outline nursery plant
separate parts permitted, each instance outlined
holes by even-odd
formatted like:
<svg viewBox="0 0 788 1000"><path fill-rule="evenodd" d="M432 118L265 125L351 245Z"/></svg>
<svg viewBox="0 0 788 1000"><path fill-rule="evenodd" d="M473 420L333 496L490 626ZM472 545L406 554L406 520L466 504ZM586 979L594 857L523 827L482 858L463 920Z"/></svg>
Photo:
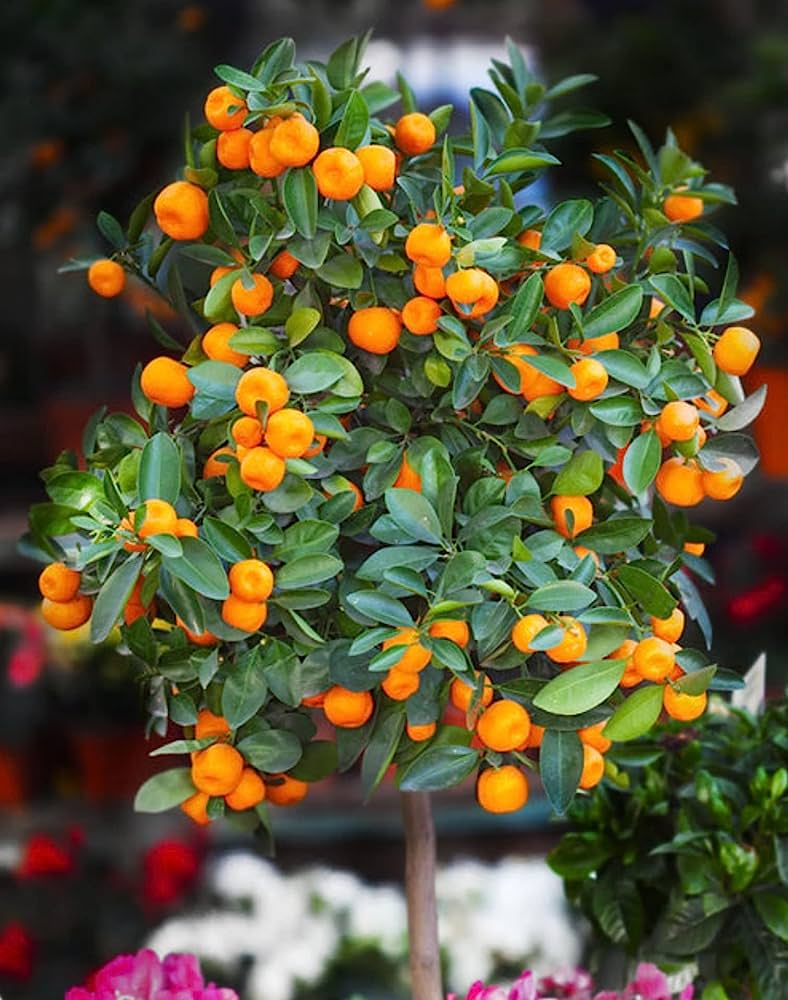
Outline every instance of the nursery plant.
<svg viewBox="0 0 788 1000"><path fill-rule="evenodd" d="M324 62L297 64L291 39L271 43L248 72L222 64L205 102L205 121L185 130L179 177L141 202L126 225L102 212L97 220L110 256L73 262L100 296L119 296L129 278L156 289L179 311L192 339L185 345L151 317L150 326L165 352L135 373L131 391L137 417L100 410L84 430L83 459L64 453L43 475L51 502L33 508L27 549L50 563L42 572L43 616L58 629L89 625L97 643L119 626L126 649L143 663L154 728L185 730L162 751L185 758L139 790L139 810L181 808L201 825L225 815L246 826L268 829L267 808L303 800L311 783L357 762L367 797L395 764L407 835L413 993L420 1000L440 997L432 872L434 845L427 793L475 778L478 802L493 814L514 811L527 803L530 773L536 771L556 812L602 779L610 742L640 737L662 713L688 721L704 712L708 686L731 684L700 650L679 646L687 614L708 642L710 627L691 574L710 577L702 549L713 536L688 515L705 498L729 500L758 460L753 444L739 432L759 412L763 391L744 400L739 381L757 355L758 337L742 324L753 311L736 297L737 265L728 255L718 294L703 279L726 253L725 238L708 216L734 196L679 149L671 133L657 152L633 123L638 152L596 156L602 195L563 201L549 210L529 200L529 187L559 161L544 144L577 128L602 126L606 118L586 110L552 110L556 102L594 79L581 73L548 88L533 77L515 44L489 71L494 88L470 91L470 134L453 134L449 106L422 113L404 79L396 90L366 77L363 37L346 41ZM335 740L315 739L319 718L335 726Z"/></svg>

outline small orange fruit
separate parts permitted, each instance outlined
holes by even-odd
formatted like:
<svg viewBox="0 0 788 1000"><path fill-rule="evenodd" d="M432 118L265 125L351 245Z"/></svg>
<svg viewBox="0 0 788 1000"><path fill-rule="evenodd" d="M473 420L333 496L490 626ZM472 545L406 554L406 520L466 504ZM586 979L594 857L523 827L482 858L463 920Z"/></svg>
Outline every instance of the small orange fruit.
<svg viewBox="0 0 788 1000"><path fill-rule="evenodd" d="M675 653L670 643L656 636L652 636L638 642L633 653L633 667L643 679L656 682L664 681L668 677L675 665Z"/></svg>
<svg viewBox="0 0 788 1000"><path fill-rule="evenodd" d="M499 297L499 287L494 278L482 269L473 267L452 273L446 280L446 291L456 311L465 318L475 318L485 315L496 305Z"/></svg>
<svg viewBox="0 0 788 1000"><path fill-rule="evenodd" d="M364 168L359 158L351 150L340 147L333 147L324 150L318 155L312 166L319 193L326 198L345 202L355 197L364 185Z"/></svg>
<svg viewBox="0 0 788 1000"><path fill-rule="evenodd" d="M607 371L601 363L592 358L584 358L574 363L570 369L575 379L576 386L568 388L568 394L577 401L590 401L598 398L604 391L607 386L609 378Z"/></svg>
<svg viewBox="0 0 788 1000"><path fill-rule="evenodd" d="M230 793L238 786L244 767L244 760L241 754L234 748L225 743L218 742L198 752L193 757L191 771L192 781L198 790L210 796L222 796Z"/></svg>
<svg viewBox="0 0 788 1000"><path fill-rule="evenodd" d="M364 505L364 497L360 488L353 482L345 479L342 485L330 492L324 494L329 498L342 492L351 492L355 495L355 500L353 508L354 512L359 510Z"/></svg>
<svg viewBox="0 0 788 1000"><path fill-rule="evenodd" d="M616 260L616 251L609 244L597 244L595 248L592 252L586 259L585 263L592 272L598 274L603 274L608 272L615 266Z"/></svg>
<svg viewBox="0 0 788 1000"><path fill-rule="evenodd" d="M403 456L399 472L394 482L394 487L399 488L410 489L420 493L422 489L422 483L421 478L417 470L412 467L408 461L407 452Z"/></svg>
<svg viewBox="0 0 788 1000"><path fill-rule="evenodd" d="M429 635L435 638L440 638L450 640L460 647L466 648L470 640L470 631L467 622L461 620L443 619L434 622L428 627Z"/></svg>
<svg viewBox="0 0 788 1000"><path fill-rule="evenodd" d="M255 807L266 798L266 787L260 775L252 767L245 767L242 772L241 778L234 790L225 796L226 805L237 812Z"/></svg>
<svg viewBox="0 0 788 1000"><path fill-rule="evenodd" d="M269 267L269 273L280 279L285 280L290 278L296 271L300 265L299 261L285 249L281 249L272 260Z"/></svg>
<svg viewBox="0 0 788 1000"><path fill-rule="evenodd" d="M267 405L269 415L284 407L289 399L289 391L287 383L281 374L265 367L255 367L243 373L237 385L235 396L237 404L245 415L257 418L257 403L263 403Z"/></svg>
<svg viewBox="0 0 788 1000"><path fill-rule="evenodd" d="M213 288L215 285L221 278L235 270L238 271L238 267L222 266L216 266L211 273L209 280L209 287Z"/></svg>
<svg viewBox="0 0 788 1000"><path fill-rule="evenodd" d="M449 694L451 703L460 710L467 712L470 708L476 693L476 684L470 684L455 676L451 683ZM487 706L492 702L494 691L492 683L486 674L482 674L483 682L480 702L481 706Z"/></svg>
<svg viewBox="0 0 788 1000"><path fill-rule="evenodd" d="M526 741L525 749L541 747L545 731L544 727L536 725L532 723L530 728L529 735Z"/></svg>
<svg viewBox="0 0 788 1000"><path fill-rule="evenodd" d="M516 622L511 633L511 639L515 647L520 651L526 653L534 652L530 644L537 634L548 627L548 621L541 614L527 614Z"/></svg>
<svg viewBox="0 0 788 1000"><path fill-rule="evenodd" d="M234 350L229 344L230 339L237 333L239 328L233 323L224 322L212 326L203 336L201 344L203 352L211 359L231 364L240 368L244 367L249 360L248 356Z"/></svg>
<svg viewBox="0 0 788 1000"><path fill-rule="evenodd" d="M691 721L699 717L706 710L708 698L706 692L694 696L681 692L675 691L670 684L666 684L663 693L663 705L668 715L673 719L681 721Z"/></svg>
<svg viewBox="0 0 788 1000"><path fill-rule="evenodd" d="M403 307L401 315L402 321L406 328L412 333L420 336L434 333L438 328L438 320L442 314L442 310L435 300L426 296L417 296L408 300Z"/></svg>
<svg viewBox="0 0 788 1000"><path fill-rule="evenodd" d="M572 263L561 263L553 267L548 271L544 281L545 294L550 304L559 309L568 309L569 305L574 303L581 306L586 300L591 290L591 280L584 268Z"/></svg>
<svg viewBox="0 0 788 1000"><path fill-rule="evenodd" d="M728 374L736 376L744 375L749 371L757 356L760 348L760 340L752 331L745 327L737 326L732 326L725 329L713 349L713 357L718 367Z"/></svg>
<svg viewBox="0 0 788 1000"><path fill-rule="evenodd" d="M309 708L322 708L325 697L325 691L321 691L316 694L302 697L301 704L302 705Z"/></svg>
<svg viewBox="0 0 788 1000"><path fill-rule="evenodd" d="M250 145L254 134L249 128L239 128L222 132L217 139L216 154L218 162L227 169L238 170L247 170L250 165Z"/></svg>
<svg viewBox="0 0 788 1000"><path fill-rule="evenodd" d="M402 324L396 313L391 308L375 306L359 309L353 313L348 324L348 335L351 342L357 347L370 353L380 355L389 354L397 346L402 330Z"/></svg>
<svg viewBox="0 0 788 1000"><path fill-rule="evenodd" d="M665 216L672 222L689 222L702 215L704 207L702 199L693 196L680 194L672 194L665 199L662 206Z"/></svg>
<svg viewBox="0 0 788 1000"><path fill-rule="evenodd" d="M143 394L154 404L172 408L179 408L188 404L194 396L195 388L188 377L188 370L185 365L169 357L161 356L150 361L142 370L140 383Z"/></svg>
<svg viewBox="0 0 788 1000"><path fill-rule="evenodd" d="M606 720L599 723L578 730L578 735L581 741L585 744L593 747L601 753L605 753L612 745L612 741L602 735L602 732L606 724Z"/></svg>
<svg viewBox="0 0 788 1000"><path fill-rule="evenodd" d="M267 618L267 604L263 601L254 602L243 600L232 594L222 603L222 618L225 623L232 627L248 633L256 633L262 628Z"/></svg>
<svg viewBox="0 0 788 1000"><path fill-rule="evenodd" d="M394 666L400 671L406 673L418 673L428 665L431 659L431 652L419 643L419 633L416 628L401 628L396 635L382 642L382 649L386 650L396 646L404 646L405 648L400 658Z"/></svg>
<svg viewBox="0 0 788 1000"><path fill-rule="evenodd" d="M593 507L590 500L584 496L554 496L551 500L551 512L557 531L566 538L572 538L591 526L593 521ZM572 516L572 522L571 529L567 516L570 512Z"/></svg>
<svg viewBox="0 0 788 1000"><path fill-rule="evenodd" d="M704 396L693 400L694 404L700 409L708 413L716 419L723 415L729 406L728 401L719 393L713 389L709 389Z"/></svg>
<svg viewBox="0 0 788 1000"><path fill-rule="evenodd" d="M266 784L266 800L280 807L294 806L304 799L308 791L309 784L285 774L275 774L270 776Z"/></svg>
<svg viewBox="0 0 788 1000"><path fill-rule="evenodd" d="M415 226L407 236L405 244L405 252L407 257L417 265L422 265L432 268L441 268L451 259L451 242L449 234L442 225L431 223L422 223Z"/></svg>
<svg viewBox="0 0 788 1000"><path fill-rule="evenodd" d="M487 769L481 772L477 780L476 793L478 803L485 811L495 814L503 814L517 811L528 802L528 784L525 774L518 768L510 764L506 764L500 767Z"/></svg>
<svg viewBox="0 0 788 1000"><path fill-rule="evenodd" d="M651 628L654 635L663 640L669 643L676 643L681 636L683 632L685 624L685 616L681 608L675 607L667 619L660 619L652 616L650 620Z"/></svg>
<svg viewBox="0 0 788 1000"><path fill-rule="evenodd" d="M197 792L180 804L180 810L200 826L207 826L211 821L207 813L207 807L210 796L203 792Z"/></svg>
<svg viewBox="0 0 788 1000"><path fill-rule="evenodd" d="M388 672L381 685L382 689L387 696L395 701L403 701L410 697L418 691L420 685L419 674L415 672L408 672L401 670L395 665Z"/></svg>
<svg viewBox="0 0 788 1000"><path fill-rule="evenodd" d="M190 641L194 644L201 647L210 647L218 644L219 640L214 634L207 630L203 632L199 633L191 631L180 618L176 618L176 625L181 628Z"/></svg>
<svg viewBox="0 0 788 1000"><path fill-rule="evenodd" d="M243 482L254 490L266 492L275 490L283 481L286 471L285 461L268 447L256 447L249 450L241 461L240 470L240 475Z"/></svg>
<svg viewBox="0 0 788 1000"><path fill-rule="evenodd" d="M716 470L703 470L702 475L702 487L706 496L716 500L729 500L739 492L743 483L743 473L737 462L730 458L720 458L716 460L724 468Z"/></svg>
<svg viewBox="0 0 788 1000"><path fill-rule="evenodd" d="M216 477L222 477L226 475L229 467L229 462L222 460L222 456L237 458L237 454L231 447L223 447L216 450L209 456L204 465L203 470L203 478L206 479Z"/></svg>
<svg viewBox="0 0 788 1000"><path fill-rule="evenodd" d="M338 685L335 685L326 692L323 708L326 717L333 725L343 728L358 728L364 725L372 715L374 708L374 701L369 691L355 692Z"/></svg>
<svg viewBox="0 0 788 1000"><path fill-rule="evenodd" d="M354 152L363 167L364 181L369 187L378 192L391 190L394 186L396 173L396 156L392 150L384 146L374 144L359 148Z"/></svg>
<svg viewBox="0 0 788 1000"><path fill-rule="evenodd" d="M660 436L666 438L670 441L689 441L694 437L699 425L699 414L697 408L691 403L683 401L671 401L665 405L660 414L658 420Z"/></svg>
<svg viewBox="0 0 788 1000"><path fill-rule="evenodd" d="M231 429L231 436L235 442L247 448L251 448L255 447L261 443L263 438L263 431L262 424L254 417L244 416L233 422Z"/></svg>
<svg viewBox="0 0 788 1000"><path fill-rule="evenodd" d="M596 337L588 338L582 341L578 339L569 339L567 342L567 347L572 350L578 350L585 355L589 355L603 351L617 349L619 348L620 341L618 333L608 333Z"/></svg>
<svg viewBox="0 0 788 1000"><path fill-rule="evenodd" d="M282 458L298 458L303 456L312 444L315 435L314 426L311 419L299 410L284 408L269 416L265 432L265 442L274 453Z"/></svg>
<svg viewBox="0 0 788 1000"><path fill-rule="evenodd" d="M430 150L435 143L436 133L435 127L430 118L422 113L413 112L404 115L397 121L394 132L394 139L398 149L408 155L420 155Z"/></svg>
<svg viewBox="0 0 788 1000"><path fill-rule="evenodd" d="M576 545L572 548L580 561L589 555L598 569L600 567L601 563L599 555L594 551L582 545Z"/></svg>
<svg viewBox="0 0 788 1000"><path fill-rule="evenodd" d="M208 708L204 708L199 711L197 721L195 725L195 739L202 739L212 737L219 739L230 736L232 731L227 721L223 716L214 714Z"/></svg>
<svg viewBox="0 0 788 1000"><path fill-rule="evenodd" d="M204 108L205 117L209 124L220 131L229 130L237 130L242 126L248 110L244 100L233 93L227 85L221 85L210 91L205 101Z"/></svg>
<svg viewBox="0 0 788 1000"><path fill-rule="evenodd" d="M702 557L706 549L705 543L686 542L683 547L684 551L697 557Z"/></svg>
<svg viewBox="0 0 788 1000"><path fill-rule="evenodd" d="M420 294L433 299L442 299L446 294L446 287L444 275L441 267L435 267L423 264L415 264L413 272L413 285Z"/></svg>
<svg viewBox="0 0 788 1000"><path fill-rule="evenodd" d="M166 186L156 197L153 204L154 214L159 228L168 236L175 240L196 240L203 236L209 226L208 198L204 190L196 185L185 181L176 181Z"/></svg>
<svg viewBox="0 0 788 1000"><path fill-rule="evenodd" d="M687 507L696 505L701 502L704 497L704 492L702 480L702 473L697 463L678 457L668 459L662 464L657 474L655 482L657 491L664 500L677 506Z"/></svg>
<svg viewBox="0 0 788 1000"><path fill-rule="evenodd" d="M80 594L67 601L53 601L47 598L43 599L41 605L42 616L49 625L61 631L68 631L78 628L87 622L92 612L93 600L89 596Z"/></svg>
<svg viewBox="0 0 788 1000"><path fill-rule="evenodd" d="M272 179L283 173L286 168L271 152L271 146L273 134L273 129L265 128L253 134L249 144L249 165L253 172L259 176L268 179Z"/></svg>
<svg viewBox="0 0 788 1000"><path fill-rule="evenodd" d="M42 596L54 602L65 602L73 600L78 595L81 579L81 574L75 570L71 569L61 562L55 562L45 567L38 578L38 587Z"/></svg>
<svg viewBox="0 0 788 1000"><path fill-rule="evenodd" d="M273 300L273 287L267 276L260 274L251 274L253 288L249 289L245 287L241 278L235 280L231 288L231 298L234 308L241 314L247 316L257 316L267 311Z"/></svg>
<svg viewBox="0 0 788 1000"><path fill-rule="evenodd" d="M420 725L408 723L406 725L406 732L409 738L414 742L423 742L432 738L436 731L437 727L435 722Z"/></svg>
<svg viewBox="0 0 788 1000"><path fill-rule="evenodd" d="M175 510L169 502L158 499L149 499L142 504L145 510L144 518L137 533L140 538L146 538L153 535L162 534L175 534L175 529L178 518Z"/></svg>
<svg viewBox="0 0 788 1000"><path fill-rule="evenodd" d="M95 293L102 297L109 298L115 297L121 294L126 284L126 274L122 266L114 260L102 259L92 263L88 269L87 278L89 286Z"/></svg>
<svg viewBox="0 0 788 1000"><path fill-rule="evenodd" d="M268 564L261 560L254 558L249 558L240 561L231 566L228 576L231 593L241 600L248 602L262 602L267 600L273 591L274 583L274 576Z"/></svg>
<svg viewBox="0 0 788 1000"><path fill-rule="evenodd" d="M320 138L318 130L300 114L296 113L275 126L273 130L270 146L270 154L284 166L289 167L298 167L305 166L313 160L319 150Z"/></svg>
<svg viewBox="0 0 788 1000"><path fill-rule="evenodd" d="M603 779L605 766L603 757L599 750L588 743L583 743L583 766L579 783L579 788L588 790L596 786Z"/></svg>
<svg viewBox="0 0 788 1000"><path fill-rule="evenodd" d="M540 249L542 235L540 231L533 229L526 229L517 236L517 241L520 245L532 250L536 251Z"/></svg>
<svg viewBox="0 0 788 1000"><path fill-rule="evenodd" d="M520 376L520 383L519 392L524 395L535 383L538 373L536 369L527 362L522 360L524 357L535 356L539 353L535 348L527 344L514 344L507 348L503 355L504 360L516 368ZM498 385L507 392L513 392L494 371L493 376Z"/></svg>
<svg viewBox="0 0 788 1000"><path fill-rule="evenodd" d="M553 661L561 664L574 662L582 657L587 647L587 637L583 626L574 618L567 616L562 616L558 619L564 630L564 636L560 643L546 651L546 655Z"/></svg>
<svg viewBox="0 0 788 1000"><path fill-rule="evenodd" d="M174 533L176 537L199 537L199 532L197 526L193 520L183 517L184 518L177 518Z"/></svg>
<svg viewBox="0 0 788 1000"><path fill-rule="evenodd" d="M509 752L521 746L527 739L531 724L529 713L520 703L510 700L504 699L493 703L483 711L476 725L476 733L484 746L498 752Z"/></svg>

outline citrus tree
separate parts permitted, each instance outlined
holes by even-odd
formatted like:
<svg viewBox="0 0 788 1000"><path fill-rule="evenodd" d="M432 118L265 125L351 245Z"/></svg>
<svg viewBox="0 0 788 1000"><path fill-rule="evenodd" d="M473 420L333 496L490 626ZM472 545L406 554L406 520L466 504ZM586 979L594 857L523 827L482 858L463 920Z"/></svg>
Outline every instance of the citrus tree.
<svg viewBox="0 0 788 1000"><path fill-rule="evenodd" d="M179 806L201 825L225 815L246 827L268 829L267 806L300 802L313 782L359 763L365 797L394 763L405 806L415 997L440 996L431 871L432 835L426 793L475 778L478 803L495 814L522 808L534 770L557 813L615 769L603 756L611 742L638 738L661 716L692 720L705 710L707 687L735 684L700 651L680 644L687 614L709 642L709 624L691 574L711 579L702 551L711 534L687 516L704 498L732 498L758 459L742 429L758 413L762 392L744 400L739 382L758 352L758 338L741 323L752 311L736 297L737 268L729 256L718 296L704 282L726 242L706 215L734 196L680 150L671 134L657 152L634 124L639 158L620 152L595 158L604 178L599 200L567 199L548 211L528 201L528 187L557 161L544 141L606 120L593 112L564 110L542 119L542 109L593 79L575 75L548 89L532 77L516 46L489 70L495 89L470 92L470 135L448 134L451 107L420 113L405 81L394 91L360 70L365 38L344 43L325 63L296 64L290 39L270 44L248 73L223 64L205 103L205 122L186 132L182 176L142 202L125 227L103 212L97 222L112 249L108 259L74 262L100 296L120 295L128 274L164 295L194 333L187 347L150 319L165 353L135 373L131 393L138 418L100 411L83 432L84 467L67 453L43 474L51 502L33 508L27 548L49 561L40 578L45 620L65 630L87 623L97 643L119 627L124 647L145 666L153 728L184 727L184 736L155 751L184 758L143 785L135 804L145 812ZM336 728L334 740L314 738L321 717ZM399 101L402 110L391 123L384 112Z"/></svg>

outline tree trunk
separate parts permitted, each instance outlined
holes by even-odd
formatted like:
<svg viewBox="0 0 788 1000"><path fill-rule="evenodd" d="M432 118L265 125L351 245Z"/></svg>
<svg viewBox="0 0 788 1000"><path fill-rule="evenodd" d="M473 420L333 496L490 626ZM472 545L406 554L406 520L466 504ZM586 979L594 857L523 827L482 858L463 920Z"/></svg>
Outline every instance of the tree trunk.
<svg viewBox="0 0 788 1000"><path fill-rule="evenodd" d="M411 992L413 1000L444 1000L441 977L435 882L436 855L434 830L429 795L425 792L402 792L401 797L406 846L406 878L407 909L410 952Z"/></svg>

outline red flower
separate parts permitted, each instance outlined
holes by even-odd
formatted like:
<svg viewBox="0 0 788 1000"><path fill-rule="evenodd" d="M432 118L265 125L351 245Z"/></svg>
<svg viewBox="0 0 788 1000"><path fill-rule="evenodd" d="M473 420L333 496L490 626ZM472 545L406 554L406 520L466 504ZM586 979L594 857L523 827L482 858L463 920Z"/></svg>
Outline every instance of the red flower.
<svg viewBox="0 0 788 1000"><path fill-rule="evenodd" d="M20 878L34 878L38 876L57 875L64 875L70 873L74 867L74 859L72 853L65 849L52 838L42 834L35 834L30 837L25 846L17 871Z"/></svg>
<svg viewBox="0 0 788 1000"><path fill-rule="evenodd" d="M21 981L29 979L32 973L33 965L33 941L24 926L20 922L12 921L0 929L0 974Z"/></svg>
<svg viewBox="0 0 788 1000"><path fill-rule="evenodd" d="M176 840L162 840L150 848L143 857L143 878L142 891L145 902L153 906L166 906L177 902L190 888L199 874L200 866L200 856L196 849L188 843Z"/></svg>

